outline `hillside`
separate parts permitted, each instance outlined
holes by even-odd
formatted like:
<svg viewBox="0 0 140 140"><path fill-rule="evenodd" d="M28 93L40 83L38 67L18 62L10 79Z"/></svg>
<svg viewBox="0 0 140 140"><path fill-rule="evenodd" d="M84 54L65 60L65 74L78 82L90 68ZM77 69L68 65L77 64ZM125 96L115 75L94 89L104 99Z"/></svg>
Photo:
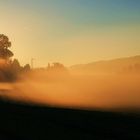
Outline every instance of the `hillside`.
<svg viewBox="0 0 140 140"><path fill-rule="evenodd" d="M70 69L71 71L81 73L100 73L98 74L103 73L124 73L128 72L129 74L129 72L134 73L139 73L140 71L140 55L137 56L121 58L110 60L106 60L94 62L86 64L82 64L76 65L71 66Z"/></svg>

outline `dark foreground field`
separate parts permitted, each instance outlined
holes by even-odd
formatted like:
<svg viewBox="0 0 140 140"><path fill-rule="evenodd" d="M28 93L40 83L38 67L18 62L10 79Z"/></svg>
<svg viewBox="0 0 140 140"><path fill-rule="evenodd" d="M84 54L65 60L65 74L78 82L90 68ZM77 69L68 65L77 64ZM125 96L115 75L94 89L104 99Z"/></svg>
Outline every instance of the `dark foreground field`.
<svg viewBox="0 0 140 140"><path fill-rule="evenodd" d="M56 139L65 140L91 140L89 139L96 140L125 140L123 139L132 140L140 140L140 117L137 113L137 115L117 113L106 112L94 111L85 111L66 109L43 107L33 106L14 103L3 101L1 99L0 104L0 140L12 140L16 139L21 140L58 140Z"/></svg>

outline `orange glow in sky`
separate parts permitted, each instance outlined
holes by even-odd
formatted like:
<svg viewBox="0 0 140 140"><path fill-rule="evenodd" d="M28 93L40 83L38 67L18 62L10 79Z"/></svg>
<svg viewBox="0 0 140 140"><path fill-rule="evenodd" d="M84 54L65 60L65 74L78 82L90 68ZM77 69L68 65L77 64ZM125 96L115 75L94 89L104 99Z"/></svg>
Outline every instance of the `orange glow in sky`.
<svg viewBox="0 0 140 140"><path fill-rule="evenodd" d="M16 0L7 1L3 0L0 3L0 9L5 12L0 13L1 20L0 27L0 32L7 35L10 39L12 43L12 47L16 59L17 57L22 64L30 63L31 58L35 58L35 66L38 67L46 66L48 62L60 62L68 66L79 63L86 63L98 60L104 59L108 59L125 56L129 56L136 55L140 53L140 42L139 38L140 34L140 29L139 2L134 8L131 3L126 3L113 1L109 3L98 3L98 1L90 1L85 4L79 2L73 1L70 2L61 0L52 2L40 0L39 2L31 0L30 2L26 1Z"/></svg>

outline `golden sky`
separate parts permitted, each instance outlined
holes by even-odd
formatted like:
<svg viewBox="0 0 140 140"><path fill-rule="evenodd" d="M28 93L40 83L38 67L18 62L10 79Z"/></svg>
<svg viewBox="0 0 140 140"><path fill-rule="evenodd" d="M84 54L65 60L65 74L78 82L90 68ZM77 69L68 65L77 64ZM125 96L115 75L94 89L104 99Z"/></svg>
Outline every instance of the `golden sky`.
<svg viewBox="0 0 140 140"><path fill-rule="evenodd" d="M97 0L77 0L79 1L71 0L23 0L0 0L0 7L1 10L0 15L1 18L0 23L0 33L8 36L12 43L12 49L15 55L14 57L19 59L22 64L30 63L32 57L36 59L34 63L35 67L39 67L46 66L48 62L58 62L62 63L67 66L74 64L85 63L103 59L110 59L120 57L136 55L140 54L140 10L140 1L136 0L131 1L127 0L127 2L124 0L108 0L101 2Z"/></svg>

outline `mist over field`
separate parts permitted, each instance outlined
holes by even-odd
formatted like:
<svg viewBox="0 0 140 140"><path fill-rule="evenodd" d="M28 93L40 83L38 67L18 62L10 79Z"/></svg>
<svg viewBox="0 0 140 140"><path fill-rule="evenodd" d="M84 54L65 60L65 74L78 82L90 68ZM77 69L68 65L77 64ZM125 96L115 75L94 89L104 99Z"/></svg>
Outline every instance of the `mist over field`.
<svg viewBox="0 0 140 140"><path fill-rule="evenodd" d="M139 101L140 97L140 85L139 87L140 79L140 74L101 74L95 75L79 74L67 73L49 73L45 71L41 70L42 71L34 71L27 73L29 74L22 75L19 81L11 84L0 84L1 88L4 91L5 89L9 90L1 93L1 96L3 97L9 98L13 100L26 102L30 103L34 103L53 106L68 107L73 108L102 109L140 109L140 103Z"/></svg>

